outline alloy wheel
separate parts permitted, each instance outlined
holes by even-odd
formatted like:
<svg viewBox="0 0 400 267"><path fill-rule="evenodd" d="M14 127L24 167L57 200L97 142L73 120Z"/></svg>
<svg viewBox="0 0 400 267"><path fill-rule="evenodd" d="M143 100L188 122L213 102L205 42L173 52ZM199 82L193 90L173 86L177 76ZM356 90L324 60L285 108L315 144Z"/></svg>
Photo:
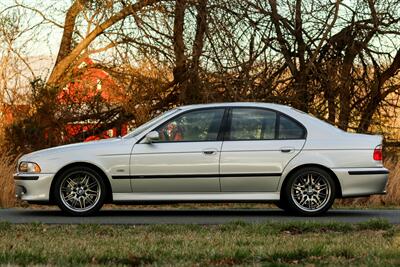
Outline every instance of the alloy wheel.
<svg viewBox="0 0 400 267"><path fill-rule="evenodd" d="M303 174L296 177L293 182L290 191L292 200L297 207L301 210L307 212L314 212L318 211L322 209L326 206L329 201L331 197L332 191L331 185L326 177L320 173L316 172L308 172Z"/></svg>
<svg viewBox="0 0 400 267"><path fill-rule="evenodd" d="M102 193L100 182L96 176L89 172L83 171L78 171L69 174L62 180L59 192L62 203L70 210L77 213L85 212L89 211L94 208L99 201Z"/></svg>

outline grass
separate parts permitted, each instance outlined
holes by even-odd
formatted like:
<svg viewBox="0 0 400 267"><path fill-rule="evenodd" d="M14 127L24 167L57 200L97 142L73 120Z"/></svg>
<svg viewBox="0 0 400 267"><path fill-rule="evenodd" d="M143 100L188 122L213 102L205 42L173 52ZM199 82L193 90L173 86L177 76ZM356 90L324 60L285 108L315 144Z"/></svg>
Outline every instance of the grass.
<svg viewBox="0 0 400 267"><path fill-rule="evenodd" d="M283 266L291 264L344 266L351 265L375 266L380 265L395 266L400 264L400 228L381 220L375 220L359 224L301 222L287 223L250 224L239 222L216 226L185 225L123 226L88 225L62 225L52 226L39 224L17 225L6 223L0 223L0 265L60 265L64 266L95 265L121 265L138 266L143 265L166 266L227 266L231 265L274 266Z"/></svg>

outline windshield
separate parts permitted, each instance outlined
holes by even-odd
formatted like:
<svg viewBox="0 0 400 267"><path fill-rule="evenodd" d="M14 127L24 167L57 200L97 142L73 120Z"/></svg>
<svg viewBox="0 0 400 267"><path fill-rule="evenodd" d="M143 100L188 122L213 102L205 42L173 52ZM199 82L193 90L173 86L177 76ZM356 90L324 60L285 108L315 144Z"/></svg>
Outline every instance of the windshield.
<svg viewBox="0 0 400 267"><path fill-rule="evenodd" d="M150 128L164 118L178 111L179 109L175 108L177 109L172 109L163 113L162 113L149 121L136 128L131 132L124 136L123 138L131 138L136 136L140 134L144 131Z"/></svg>

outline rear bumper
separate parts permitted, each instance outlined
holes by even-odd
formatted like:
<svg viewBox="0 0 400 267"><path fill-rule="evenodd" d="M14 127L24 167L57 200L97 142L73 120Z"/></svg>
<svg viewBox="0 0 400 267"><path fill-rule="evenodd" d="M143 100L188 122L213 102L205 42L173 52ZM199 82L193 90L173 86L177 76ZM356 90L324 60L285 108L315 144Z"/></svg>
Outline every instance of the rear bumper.
<svg viewBox="0 0 400 267"><path fill-rule="evenodd" d="M376 194L385 194L389 171L385 168L381 167L382 168L344 168L332 169L338 178L341 186L342 192L342 197L349 197L366 196Z"/></svg>
<svg viewBox="0 0 400 267"><path fill-rule="evenodd" d="M37 201L48 202L50 198L49 196L50 192L51 185L54 175L55 174L22 174L18 173L14 174L15 192L16 198L26 201Z"/></svg>

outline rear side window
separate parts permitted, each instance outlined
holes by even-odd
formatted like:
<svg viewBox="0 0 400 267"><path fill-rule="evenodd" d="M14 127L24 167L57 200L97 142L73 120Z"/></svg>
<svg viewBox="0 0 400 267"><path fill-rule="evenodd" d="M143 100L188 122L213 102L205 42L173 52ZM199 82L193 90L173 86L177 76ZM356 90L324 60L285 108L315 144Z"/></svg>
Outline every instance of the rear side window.
<svg viewBox="0 0 400 267"><path fill-rule="evenodd" d="M288 117L283 115L280 115L279 126L279 130L278 139L304 139L306 134L304 129L299 123Z"/></svg>
<svg viewBox="0 0 400 267"><path fill-rule="evenodd" d="M235 141L236 140L270 140L275 139L275 135L276 123L277 116L276 112L268 110L247 108L234 108L231 112L231 122L230 131L228 135L229 140Z"/></svg>

